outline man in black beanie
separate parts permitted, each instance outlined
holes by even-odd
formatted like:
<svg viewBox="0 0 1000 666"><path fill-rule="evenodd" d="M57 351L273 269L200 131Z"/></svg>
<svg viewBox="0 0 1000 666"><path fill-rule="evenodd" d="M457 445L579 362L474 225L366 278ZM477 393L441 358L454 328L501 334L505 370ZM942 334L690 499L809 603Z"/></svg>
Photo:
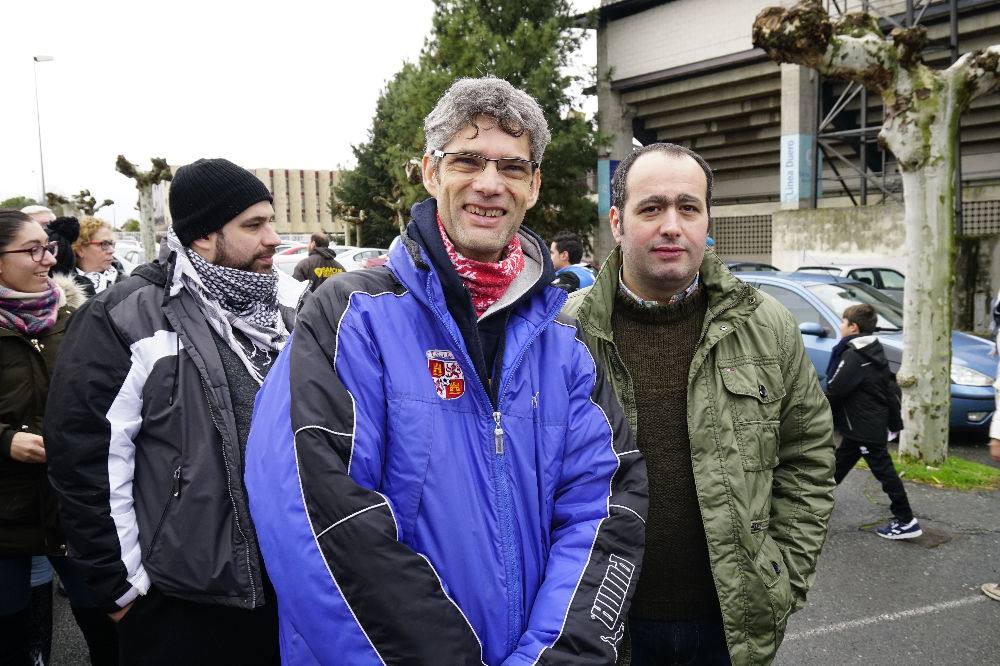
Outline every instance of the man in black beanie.
<svg viewBox="0 0 1000 666"><path fill-rule="evenodd" d="M121 664L279 663L276 600L259 549L243 482L244 456L254 399L276 355L287 341L305 285L272 268L272 257L280 240L274 230L272 195L253 174L224 159L202 159L177 169L168 198L173 225L167 233L167 258L138 268L127 281L99 295L78 312L53 377L50 398L60 405L46 425L50 475L59 497L70 554L87 569L90 586L118 626Z"/></svg>

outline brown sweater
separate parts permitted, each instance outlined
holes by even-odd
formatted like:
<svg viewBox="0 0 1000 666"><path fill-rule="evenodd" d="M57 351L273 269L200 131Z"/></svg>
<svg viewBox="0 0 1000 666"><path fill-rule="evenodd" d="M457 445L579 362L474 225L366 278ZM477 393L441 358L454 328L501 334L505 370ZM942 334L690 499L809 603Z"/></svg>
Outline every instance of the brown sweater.
<svg viewBox="0 0 1000 666"><path fill-rule="evenodd" d="M645 552L641 574L631 608L631 616L660 621L707 619L718 617L720 612L710 567L706 539L696 496L687 421L687 377L706 313L707 300L703 286L678 304L644 308L627 296L618 294L612 317L613 335L622 358L633 381L637 415L637 444L646 460L649 488L649 501Z"/></svg>

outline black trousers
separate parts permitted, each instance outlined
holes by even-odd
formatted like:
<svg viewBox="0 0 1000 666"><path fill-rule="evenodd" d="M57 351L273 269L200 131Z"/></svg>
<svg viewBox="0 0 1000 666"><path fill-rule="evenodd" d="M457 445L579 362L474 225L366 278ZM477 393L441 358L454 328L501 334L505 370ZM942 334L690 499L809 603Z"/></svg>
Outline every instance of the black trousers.
<svg viewBox="0 0 1000 666"><path fill-rule="evenodd" d="M204 664L262 666L280 665L276 600L273 589L268 589L267 605L254 610L248 610L193 602L163 595L152 587L146 596L139 597L117 626L118 630L120 662L122 666L141 665L183 666Z"/></svg>
<svg viewBox="0 0 1000 666"><path fill-rule="evenodd" d="M701 621L664 621L646 620L630 617L628 621L628 631L631 653L631 666L662 666L686 664L696 664L704 666L728 666L731 662L721 618Z"/></svg>
<svg viewBox="0 0 1000 666"><path fill-rule="evenodd" d="M860 458L864 458L874 476L881 484L883 491L889 496L892 515L900 522L904 524L908 523L914 518L904 486L891 460L886 443L874 444L843 438L835 452L836 465L835 480L838 486L851 470Z"/></svg>

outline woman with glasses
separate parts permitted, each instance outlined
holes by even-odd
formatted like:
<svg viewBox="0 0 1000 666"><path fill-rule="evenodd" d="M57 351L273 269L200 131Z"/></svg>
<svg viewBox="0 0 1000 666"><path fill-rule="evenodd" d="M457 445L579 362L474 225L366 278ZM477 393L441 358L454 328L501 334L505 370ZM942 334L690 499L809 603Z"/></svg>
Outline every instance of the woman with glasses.
<svg viewBox="0 0 1000 666"><path fill-rule="evenodd" d="M73 612L89 645L93 664L111 664L117 661L114 627L101 610L93 607L80 571L66 557L65 542L59 527L56 501L47 479L45 443L42 427L51 371L70 315L86 299L73 280L60 276L49 278L49 271L56 262L58 242L50 241L42 227L20 211L0 210L0 591L0 664L39 663L37 657L29 659L29 605L32 555L46 555L64 583Z"/></svg>
<svg viewBox="0 0 1000 666"><path fill-rule="evenodd" d="M93 297L126 277L122 265L114 259L115 243L111 227L105 221L92 217L86 217L80 220L80 230L78 238L73 244L73 249L76 259L75 279L88 297Z"/></svg>

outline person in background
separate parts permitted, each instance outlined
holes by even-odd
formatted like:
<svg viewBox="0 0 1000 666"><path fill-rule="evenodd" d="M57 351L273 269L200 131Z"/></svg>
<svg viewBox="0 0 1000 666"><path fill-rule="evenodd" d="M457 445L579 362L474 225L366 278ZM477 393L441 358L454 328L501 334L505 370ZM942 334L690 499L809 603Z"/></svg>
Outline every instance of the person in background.
<svg viewBox="0 0 1000 666"><path fill-rule="evenodd" d="M898 433L902 428L898 390L890 372L883 347L875 334L878 318L875 310L870 304L857 304L844 309L841 325L841 340L833 349L828 369L829 378L826 390L833 414L835 434L837 439L835 481L839 485L862 456L890 499L893 518L887 525L875 531L880 537L896 540L916 538L922 535L922 530L911 509L905 489L889 455L887 438L890 431Z"/></svg>
<svg viewBox="0 0 1000 666"><path fill-rule="evenodd" d="M336 252L329 248L329 238L323 233L313 233L308 244L308 257L297 264L293 273L294 278L301 281L308 281L310 291L314 291L327 279L333 275L344 272L344 268L336 259Z"/></svg>
<svg viewBox="0 0 1000 666"><path fill-rule="evenodd" d="M549 250L556 276L553 285L563 289L568 292L587 287L594 283L594 274L586 267L579 265L583 257L583 244L580 238L575 233L564 231L557 234L550 246Z"/></svg>
<svg viewBox="0 0 1000 666"><path fill-rule="evenodd" d="M92 297L117 283L125 278L123 266L114 259L115 241L111 227L105 221L92 217L85 217L80 222L79 236L73 244L73 250L76 260L76 265L74 278L88 297Z"/></svg>
<svg viewBox="0 0 1000 666"><path fill-rule="evenodd" d="M47 445L50 435L42 429L50 376L69 318L86 297L71 279L47 275L56 260L57 243L48 239L42 227L25 214L11 210L0 210L0 354L2 373L0 380L0 663L29 664L29 650L35 648L31 663L44 662L51 634L51 585L35 592L49 595L48 603L35 603L36 622L47 626L32 625L31 583L34 555L47 555L65 585L72 611L87 641L93 666L117 664L114 626L95 605L85 586L82 573L66 556L65 540L58 521L56 500L47 478ZM44 568L37 570L36 583L51 579Z"/></svg>
<svg viewBox="0 0 1000 666"><path fill-rule="evenodd" d="M25 213L29 218L38 223L44 228L50 223L56 220L56 216L51 209L41 205L31 205L22 208L20 212Z"/></svg>
<svg viewBox="0 0 1000 666"><path fill-rule="evenodd" d="M58 250L56 256L56 262L50 270L50 275L61 274L75 276L76 261L73 246L80 234L80 223L76 217L59 217L45 227L46 232L50 241L58 242Z"/></svg>
<svg viewBox="0 0 1000 666"><path fill-rule="evenodd" d="M998 364L997 379L994 385L996 393L996 410L991 420L989 448L991 458L1000 464L1000 364ZM1000 602L1000 582L984 583L981 588L985 595ZM995 324L1000 318L1000 294L998 294L994 310ZM999 325L995 328L997 348L1000 348L1000 329Z"/></svg>

